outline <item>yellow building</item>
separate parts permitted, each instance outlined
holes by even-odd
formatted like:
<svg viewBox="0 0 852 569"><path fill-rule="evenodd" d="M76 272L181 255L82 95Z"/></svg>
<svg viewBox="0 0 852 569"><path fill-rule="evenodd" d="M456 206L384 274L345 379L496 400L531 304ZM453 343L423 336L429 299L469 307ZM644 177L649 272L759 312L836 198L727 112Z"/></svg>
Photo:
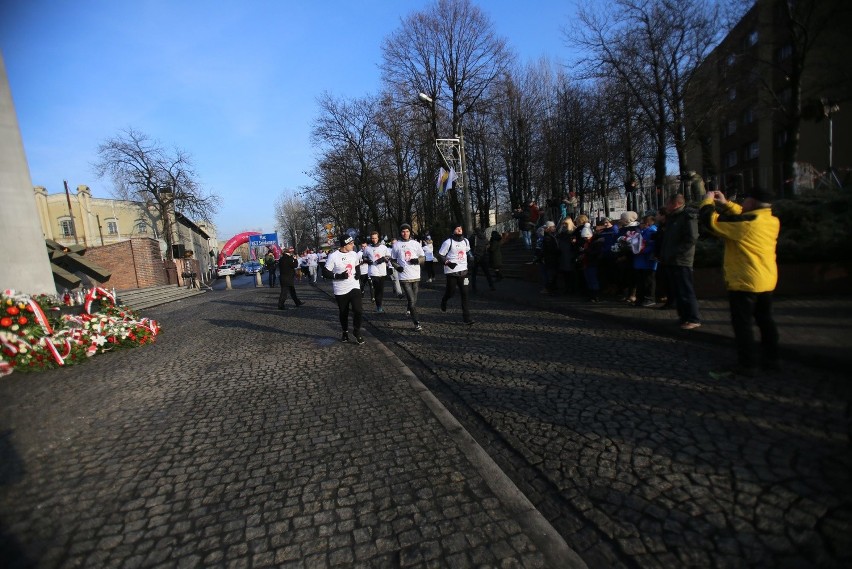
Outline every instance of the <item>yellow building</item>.
<svg viewBox="0 0 852 569"><path fill-rule="evenodd" d="M112 244L132 238L150 238L159 241L162 257L167 258L166 241L161 235L162 225L158 209L146 207L142 202L99 198L93 198L89 186L79 185L75 194L71 193L48 194L44 187L36 186L33 191L44 237L64 245L79 244L90 248ZM192 251L204 272L216 261L210 257L210 250L219 251L214 225L204 222L195 223L179 213L173 213L174 218L172 223L173 243L181 245L184 251Z"/></svg>

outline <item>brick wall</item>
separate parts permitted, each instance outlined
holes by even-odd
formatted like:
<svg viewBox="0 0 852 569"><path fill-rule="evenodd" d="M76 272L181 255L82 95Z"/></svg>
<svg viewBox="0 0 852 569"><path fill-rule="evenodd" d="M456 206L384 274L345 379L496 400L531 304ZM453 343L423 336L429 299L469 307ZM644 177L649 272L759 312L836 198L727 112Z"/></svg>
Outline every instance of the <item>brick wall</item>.
<svg viewBox="0 0 852 569"><path fill-rule="evenodd" d="M169 284L160 251L159 241L149 238L133 238L128 240L104 246L88 248L84 256L88 260L103 267L112 273L110 280L106 283L108 287L122 290L151 287Z"/></svg>

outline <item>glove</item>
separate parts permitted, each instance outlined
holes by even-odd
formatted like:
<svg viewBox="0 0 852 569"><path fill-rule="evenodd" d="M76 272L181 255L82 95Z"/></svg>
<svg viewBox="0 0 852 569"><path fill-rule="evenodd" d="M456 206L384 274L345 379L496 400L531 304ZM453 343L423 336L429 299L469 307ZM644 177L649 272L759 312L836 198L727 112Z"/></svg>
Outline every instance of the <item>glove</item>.
<svg viewBox="0 0 852 569"><path fill-rule="evenodd" d="M355 277L356 279L360 279L361 275L360 265L357 265L355 268Z"/></svg>
<svg viewBox="0 0 852 569"><path fill-rule="evenodd" d="M363 262L368 265L373 264L373 262L370 258L365 256L363 259Z"/></svg>
<svg viewBox="0 0 852 569"><path fill-rule="evenodd" d="M457 265L457 263L456 263L448 261L445 263L450 269L454 269Z"/></svg>
<svg viewBox="0 0 852 569"><path fill-rule="evenodd" d="M383 257L377 258L374 262L376 265L386 263L387 259Z"/></svg>
<svg viewBox="0 0 852 569"><path fill-rule="evenodd" d="M333 276L335 280L344 280L348 278L348 272L344 271L345 272L337 273Z"/></svg>
<svg viewBox="0 0 852 569"><path fill-rule="evenodd" d="M408 264L411 265L419 265L419 258L415 258L408 261Z"/></svg>

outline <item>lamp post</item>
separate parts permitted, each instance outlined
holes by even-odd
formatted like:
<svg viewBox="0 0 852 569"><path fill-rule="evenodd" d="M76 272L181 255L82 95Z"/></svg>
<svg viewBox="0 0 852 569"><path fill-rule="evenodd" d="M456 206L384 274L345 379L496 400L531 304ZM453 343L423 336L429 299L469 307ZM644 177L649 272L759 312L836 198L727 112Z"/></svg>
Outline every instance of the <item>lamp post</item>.
<svg viewBox="0 0 852 569"><path fill-rule="evenodd" d="M458 157L459 168L458 177L461 181L463 201L462 208L464 219L464 227L466 235L471 235L472 230L471 215L471 204L469 187L467 179L467 173L464 148L463 127L459 123L459 132L454 139L436 139L435 143L442 161L445 168L449 170L452 167L443 152L442 147L446 148L451 150L453 154L452 158ZM434 100L423 92L418 93L418 99L432 108L434 104Z"/></svg>

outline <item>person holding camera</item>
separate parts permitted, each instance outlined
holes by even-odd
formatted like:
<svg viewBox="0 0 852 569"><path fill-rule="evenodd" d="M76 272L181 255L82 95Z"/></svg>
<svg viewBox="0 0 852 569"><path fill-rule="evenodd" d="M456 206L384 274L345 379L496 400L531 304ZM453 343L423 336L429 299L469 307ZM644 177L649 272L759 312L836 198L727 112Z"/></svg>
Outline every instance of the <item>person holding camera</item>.
<svg viewBox="0 0 852 569"><path fill-rule="evenodd" d="M761 334L760 364L765 370L774 371L779 369L779 335L772 314L772 295L778 280L776 249L780 228L780 221L771 211L771 191L756 187L746 192L741 206L728 200L721 191L707 191L701 204L699 213L701 225L724 242L723 274L728 291L731 320L734 331L737 356L737 364L730 369L711 372L712 377L752 376L756 374L758 360L755 348L753 321L757 324Z"/></svg>
<svg viewBox="0 0 852 569"><path fill-rule="evenodd" d="M362 297L360 289L358 276L360 260L358 253L354 252L354 240L351 236L344 234L339 237L339 249L329 254L323 267L322 272L324 278L332 280L332 288L338 305L340 322L342 327L342 342L349 342L348 327L348 318L350 307L354 315L352 320L354 337L357 344L363 344L364 340L360 333L362 318Z"/></svg>

